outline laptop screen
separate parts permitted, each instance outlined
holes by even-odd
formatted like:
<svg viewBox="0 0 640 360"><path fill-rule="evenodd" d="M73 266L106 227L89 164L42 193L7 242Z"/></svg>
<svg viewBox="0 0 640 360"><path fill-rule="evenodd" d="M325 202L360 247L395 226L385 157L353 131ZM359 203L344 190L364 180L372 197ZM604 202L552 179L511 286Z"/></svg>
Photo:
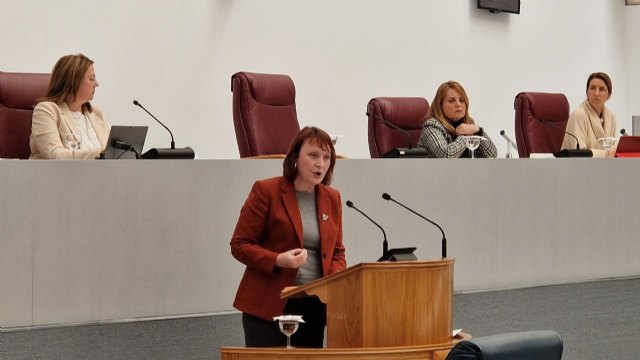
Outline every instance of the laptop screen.
<svg viewBox="0 0 640 360"><path fill-rule="evenodd" d="M640 136L622 136L619 140L618 145L616 149L616 157L640 157Z"/></svg>
<svg viewBox="0 0 640 360"><path fill-rule="evenodd" d="M115 125L111 127L107 144L104 154L104 159L135 159L141 155L148 129L148 126L125 126Z"/></svg>

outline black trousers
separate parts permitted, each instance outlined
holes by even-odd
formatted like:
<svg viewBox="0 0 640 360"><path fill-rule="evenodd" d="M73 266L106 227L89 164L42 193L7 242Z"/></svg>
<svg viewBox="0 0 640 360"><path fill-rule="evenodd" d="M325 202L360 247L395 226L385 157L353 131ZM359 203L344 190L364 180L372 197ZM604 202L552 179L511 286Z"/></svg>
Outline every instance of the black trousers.
<svg viewBox="0 0 640 360"><path fill-rule="evenodd" d="M317 297L307 297L288 300L283 314L290 315L302 315L303 319L306 323L301 323L296 333L291 336L291 345L295 347L312 348L322 348L324 345L324 334L326 322L326 305L321 302ZM286 336L280 332L278 322L276 321L268 321L246 313L242 313L242 321L245 337L245 346L250 347L282 347L286 346Z"/></svg>

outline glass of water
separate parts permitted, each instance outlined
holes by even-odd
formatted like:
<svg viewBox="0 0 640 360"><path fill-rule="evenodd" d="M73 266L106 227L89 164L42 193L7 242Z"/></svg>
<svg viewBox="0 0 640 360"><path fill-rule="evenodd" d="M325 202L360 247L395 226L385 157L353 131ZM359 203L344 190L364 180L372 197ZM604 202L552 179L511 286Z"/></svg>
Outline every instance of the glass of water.
<svg viewBox="0 0 640 360"><path fill-rule="evenodd" d="M615 147L616 147L618 139L614 137L602 137L604 138L599 138L598 141L601 142L602 145L605 150L609 150Z"/></svg>
<svg viewBox="0 0 640 360"><path fill-rule="evenodd" d="M76 149L78 149L80 145L80 142L77 137L73 134L64 134L63 139L66 148L70 149L72 152L72 159L75 159L75 153Z"/></svg>
<svg viewBox="0 0 640 360"><path fill-rule="evenodd" d="M290 340L291 336L296 333L299 327L299 323L304 323L302 316L296 315L281 315L283 316L274 317L274 320L277 320L279 323L279 328L282 333L287 336L287 347L288 349L292 348Z"/></svg>
<svg viewBox="0 0 640 360"><path fill-rule="evenodd" d="M472 136L463 136L465 143L466 147L471 151L471 158L475 158L474 153L475 151L479 146L481 142L484 138L480 136L474 135L470 135Z"/></svg>

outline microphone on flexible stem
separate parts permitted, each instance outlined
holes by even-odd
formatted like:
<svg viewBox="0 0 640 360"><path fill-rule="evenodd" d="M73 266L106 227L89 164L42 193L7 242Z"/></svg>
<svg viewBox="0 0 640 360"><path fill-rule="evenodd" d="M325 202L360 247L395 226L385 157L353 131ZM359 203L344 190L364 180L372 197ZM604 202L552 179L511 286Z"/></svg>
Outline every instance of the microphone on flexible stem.
<svg viewBox="0 0 640 360"><path fill-rule="evenodd" d="M426 149L418 148L414 149L412 145L410 134L404 129L380 116L377 115L370 112L366 112L365 114L373 119L381 121L388 126L403 133L407 138L407 148L396 148L389 151L381 156L383 158L420 158L427 157Z"/></svg>
<svg viewBox="0 0 640 360"><path fill-rule="evenodd" d="M141 108L150 116L168 131L171 137L171 145L170 149L165 149L153 148L142 154L142 158L149 159L159 159L163 158L168 159L195 159L195 152L190 148L182 148L176 149L173 135L170 129L157 118L152 114L141 104L137 100L133 100L133 104Z"/></svg>
<svg viewBox="0 0 640 360"><path fill-rule="evenodd" d="M382 199L389 200L397 204L416 215L430 223L435 226L441 231L442 237L441 252L442 258L447 258L447 241L443 229L436 223L420 214L401 203L392 198L388 193L382 193Z"/></svg>
<svg viewBox="0 0 640 360"><path fill-rule="evenodd" d="M152 114L141 104L136 100L133 100L133 104L141 108L149 115L155 120L169 132L171 137L171 149L175 149L175 143L173 135L170 129Z"/></svg>
<svg viewBox="0 0 640 360"><path fill-rule="evenodd" d="M381 258L377 261L385 261L389 259L388 243L385 231L382 227L363 212L354 206L353 202L347 199L346 204L349 208L352 208L361 214L374 224L382 231L384 239L383 244L383 254Z"/></svg>
<svg viewBox="0 0 640 360"><path fill-rule="evenodd" d="M377 115L370 112L366 112L366 115L374 118L381 121L390 127L400 131L406 135L407 139L407 144L409 149L412 149L411 138L409 133L405 130L396 125L389 121Z"/></svg>
<svg viewBox="0 0 640 360"><path fill-rule="evenodd" d="M563 129L558 126L547 120L541 119L539 119L539 121L557 129L573 137L576 141L576 150L580 150L579 141L577 137L573 134Z"/></svg>
<svg viewBox="0 0 640 360"><path fill-rule="evenodd" d="M543 119L538 119L539 121L564 133L572 137L576 140L576 149L565 149L558 152L553 155L556 157L593 157L593 153L591 149L580 149L579 141L577 137L573 134L569 132L550 121Z"/></svg>
<svg viewBox="0 0 640 360"><path fill-rule="evenodd" d="M515 142L506 134L505 130L501 130L500 133L500 134L507 142L507 151L506 158L512 158L512 153L511 155L512 149L512 148L516 148L517 150L517 146Z"/></svg>
<svg viewBox="0 0 640 360"><path fill-rule="evenodd" d="M626 132L626 131L623 127L620 131L621 136L629 136Z"/></svg>

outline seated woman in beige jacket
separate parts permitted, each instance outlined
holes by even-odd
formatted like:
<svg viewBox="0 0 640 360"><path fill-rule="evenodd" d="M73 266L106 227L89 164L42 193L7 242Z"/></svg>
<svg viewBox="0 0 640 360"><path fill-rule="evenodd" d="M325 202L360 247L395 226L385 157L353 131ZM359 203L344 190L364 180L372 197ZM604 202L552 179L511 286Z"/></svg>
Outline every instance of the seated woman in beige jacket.
<svg viewBox="0 0 640 360"><path fill-rule="evenodd" d="M32 118L32 128L30 140L31 155L29 159L96 159L105 149L110 129L110 125L101 109L90 104L96 89L99 85L96 78L93 61L81 54L64 56L58 60L53 69L50 83L46 93L34 110Z"/></svg>
<svg viewBox="0 0 640 360"><path fill-rule="evenodd" d="M598 72L590 75L588 79L586 91L587 99L576 109L572 112L568 120L566 131L571 134L575 135L578 140L581 149L591 149L594 157L611 157L615 156L615 148L609 150L605 150L602 143L598 139L606 137L616 137L617 122L614 113L604 105L610 99L612 91L612 83L610 78L606 73ZM569 135L565 135L562 145L562 149L577 149L576 139Z"/></svg>

